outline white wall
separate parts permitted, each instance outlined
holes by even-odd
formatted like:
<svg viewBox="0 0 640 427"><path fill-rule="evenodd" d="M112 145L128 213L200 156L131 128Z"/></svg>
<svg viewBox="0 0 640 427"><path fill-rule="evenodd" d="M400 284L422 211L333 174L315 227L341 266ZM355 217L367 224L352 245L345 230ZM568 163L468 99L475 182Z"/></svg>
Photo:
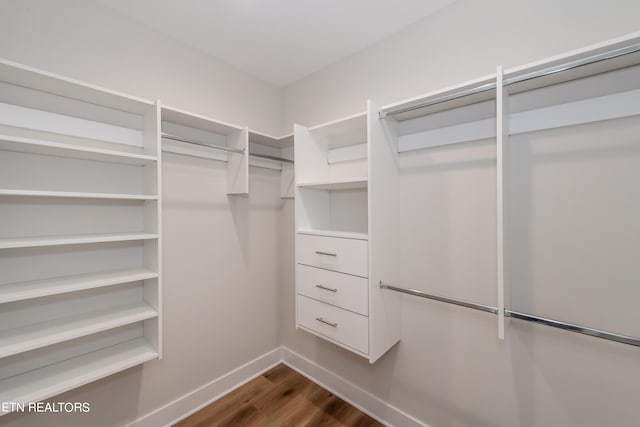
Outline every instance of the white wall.
<svg viewBox="0 0 640 427"><path fill-rule="evenodd" d="M309 127L365 110L365 103L368 98L381 105L403 100L427 92L493 73L499 64L507 67L516 66L632 32L640 30L637 17L640 5L636 0L615 0L604 2L597 0L458 0L450 6L367 49L332 65L286 87L284 91L283 132L291 132L294 121Z"/></svg>
<svg viewBox="0 0 640 427"><path fill-rule="evenodd" d="M7 415L0 418L1 426L105 426L122 425L140 417L209 382L280 345L279 332L278 270L281 261L274 247L278 244L282 202L279 196L279 172L254 168L250 170L250 196L226 196L225 163L166 154L163 160L164 266L164 360L151 362L55 397L56 401L86 401L91 403L91 413L82 415ZM0 1L0 56L15 61L150 99L160 98L166 104L270 133L279 134L280 95L279 90L159 34L144 28L88 1L56 0Z"/></svg>
<svg viewBox="0 0 640 427"><path fill-rule="evenodd" d="M163 104L193 112L270 134L280 135L281 90L168 37L138 24L93 1L73 0L3 0L0 4L0 57L151 100L160 99Z"/></svg>
<svg viewBox="0 0 640 427"><path fill-rule="evenodd" d="M401 343L373 365L351 353L294 328L294 264L286 257L282 294L287 306L282 318L284 345L380 398L435 427L520 426L635 426L640 418L640 349L513 320L509 324L506 341L498 341L495 316L403 295ZM640 297L637 268L627 253L637 254L640 237L636 218L640 211L640 196L633 183L640 179L640 117L512 137L510 209L515 216L511 228L512 308L640 337L640 315L633 305ZM639 30L640 2L461 0L393 37L285 88L283 127L296 123L313 125L364 110L367 97L378 103L388 103L494 72L496 65L514 66ZM480 141L402 154L400 194L403 286L496 306L495 143Z"/></svg>

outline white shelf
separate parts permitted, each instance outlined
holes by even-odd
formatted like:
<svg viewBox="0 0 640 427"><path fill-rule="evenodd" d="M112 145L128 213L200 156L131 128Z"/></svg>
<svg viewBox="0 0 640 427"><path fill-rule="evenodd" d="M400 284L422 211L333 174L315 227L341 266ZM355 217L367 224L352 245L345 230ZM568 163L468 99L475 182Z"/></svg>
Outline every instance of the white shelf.
<svg viewBox="0 0 640 427"><path fill-rule="evenodd" d="M368 185L368 177L358 177L356 178L341 179L310 182L297 182L297 188L306 188L318 190L345 190L366 189Z"/></svg>
<svg viewBox="0 0 640 427"><path fill-rule="evenodd" d="M114 233L112 234L80 235L60 236L43 236L19 238L4 238L0 239L0 249L20 248L80 244L97 243L114 242L138 240L158 239L158 234L142 233Z"/></svg>
<svg viewBox="0 0 640 427"><path fill-rule="evenodd" d="M13 196L36 197L67 198L107 199L124 200L157 200L159 196L149 195L128 194L114 193L100 193L78 192L54 191L21 190L6 189L0 189L0 196Z"/></svg>
<svg viewBox="0 0 640 427"><path fill-rule="evenodd" d="M88 335L156 317L158 312L143 302L134 304L67 317L6 330L0 332L0 358L5 357Z"/></svg>
<svg viewBox="0 0 640 427"><path fill-rule="evenodd" d="M368 233L349 232L345 231L327 230L322 230L302 229L298 229L297 232L299 234L304 234L329 237L345 238L363 240L368 240Z"/></svg>
<svg viewBox="0 0 640 427"><path fill-rule="evenodd" d="M159 357L158 352L143 338L138 338L130 341L37 369L0 381L0 402L30 402L41 401L58 394ZM0 411L0 416L4 414Z"/></svg>
<svg viewBox="0 0 640 427"><path fill-rule="evenodd" d="M0 62L0 75L3 81L15 85L56 95L131 113L142 115L154 105L152 101L114 91L87 83L3 59Z"/></svg>
<svg viewBox="0 0 640 427"><path fill-rule="evenodd" d="M135 153L131 153L85 146L26 138L16 137L5 135L0 135L0 150L13 151L70 158L117 163L140 165L150 164L157 161L158 157Z"/></svg>
<svg viewBox="0 0 640 427"><path fill-rule="evenodd" d="M157 278L159 274L147 269L140 268L136 269L116 270L98 273L85 274L52 278L37 280L12 283L0 285L0 304L10 302L90 289L134 282L144 280Z"/></svg>

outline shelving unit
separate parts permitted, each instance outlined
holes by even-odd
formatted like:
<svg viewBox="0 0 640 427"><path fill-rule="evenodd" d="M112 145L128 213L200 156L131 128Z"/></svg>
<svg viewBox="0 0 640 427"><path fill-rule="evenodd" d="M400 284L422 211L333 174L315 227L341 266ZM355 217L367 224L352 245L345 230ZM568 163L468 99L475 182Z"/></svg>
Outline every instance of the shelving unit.
<svg viewBox="0 0 640 427"><path fill-rule="evenodd" d="M638 205L631 202L638 194L635 184L640 178L638 136L640 128L640 33L631 35L508 70L497 67L497 74L384 107L379 115L379 123L388 129L386 138L401 152L474 141L496 142L496 282L497 299L489 304L416 290L412 284L397 286L385 280L379 285L385 289L495 314L498 319L498 338L504 339L509 318L525 321L635 346L639 345L637 322L630 321L638 297L635 250L638 245ZM580 304L567 303L566 295L581 295ZM585 259L595 260L589 265L584 264Z"/></svg>
<svg viewBox="0 0 640 427"><path fill-rule="evenodd" d="M227 194L247 194L249 190L248 168L249 164L249 132L247 127L236 126L215 120L196 114L166 106L161 106L161 125L163 137L163 150L169 152L226 161L227 165ZM227 148L234 151L215 150L215 147Z"/></svg>
<svg viewBox="0 0 640 427"><path fill-rule="evenodd" d="M0 307L0 400L7 402L25 402L41 400L162 355L162 294L160 109L156 104L6 61L0 61L0 217Z"/></svg>
<svg viewBox="0 0 640 427"><path fill-rule="evenodd" d="M270 156L284 159L293 160L293 151L294 145L293 134L276 137L255 131L249 130L249 139L250 153L254 154ZM253 156L250 160L250 165L277 169L281 171L280 180L280 197L285 199L294 197L294 187L295 183L294 174L294 166L292 162L279 162L275 160L265 160L262 158Z"/></svg>
<svg viewBox="0 0 640 427"><path fill-rule="evenodd" d="M400 340L399 299L396 295L383 294L376 283L384 278L397 277L398 227L396 198L398 193L397 151L380 138L377 108L369 102L366 112L311 128L295 125L296 229L296 327L311 333L366 358L373 363Z"/></svg>

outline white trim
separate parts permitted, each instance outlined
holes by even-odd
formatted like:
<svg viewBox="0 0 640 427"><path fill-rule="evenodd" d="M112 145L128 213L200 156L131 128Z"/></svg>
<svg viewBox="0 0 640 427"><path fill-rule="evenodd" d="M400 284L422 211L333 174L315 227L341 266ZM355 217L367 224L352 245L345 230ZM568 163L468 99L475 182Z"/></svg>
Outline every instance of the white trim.
<svg viewBox="0 0 640 427"><path fill-rule="evenodd" d="M367 391L335 374L323 367L293 351L282 346L282 363L288 366L334 394L359 410L387 426L416 427L429 427L429 426L396 407L371 394Z"/></svg>
<svg viewBox="0 0 640 427"><path fill-rule="evenodd" d="M281 346L271 351L188 393L139 418L128 425L130 427L147 427L170 426L185 418L234 390L281 363Z"/></svg>
<svg viewBox="0 0 640 427"><path fill-rule="evenodd" d="M170 426L182 420L276 366L281 363L286 365L332 393L346 402L385 425L390 426L415 427L430 427L428 425L352 383L342 378L314 362L283 346L275 349L170 402L130 423L127 427L145 427Z"/></svg>

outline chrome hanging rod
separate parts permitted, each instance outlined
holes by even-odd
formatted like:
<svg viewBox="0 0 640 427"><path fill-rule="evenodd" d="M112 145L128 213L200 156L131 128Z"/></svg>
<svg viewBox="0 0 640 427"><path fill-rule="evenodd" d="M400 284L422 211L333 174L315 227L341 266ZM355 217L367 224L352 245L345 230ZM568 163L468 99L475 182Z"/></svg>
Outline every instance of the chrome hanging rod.
<svg viewBox="0 0 640 427"><path fill-rule="evenodd" d="M504 82L504 86L507 86L524 81L530 80L566 71L590 64L601 62L637 52L640 51L640 43L616 49L565 63L519 75L511 77L505 76Z"/></svg>
<svg viewBox="0 0 640 427"><path fill-rule="evenodd" d="M165 133L161 133L161 137L165 139L186 143L208 148L230 152L237 153L244 153L244 150L215 144L208 144L194 140L173 135ZM248 154L253 157L269 160L286 163L294 163L294 161L289 159L273 156L254 153Z"/></svg>
<svg viewBox="0 0 640 427"><path fill-rule="evenodd" d="M506 317L523 320L590 336L629 345L640 347L640 338L632 337L588 327L570 323L559 321L506 309L504 311ZM420 291L396 287L380 281L379 284L380 288L428 299L460 306L494 314L497 315L499 312L498 308L434 295Z"/></svg>
<svg viewBox="0 0 640 427"><path fill-rule="evenodd" d="M498 314L498 308L494 307L470 302L448 298L425 293L420 291L396 287L381 281L379 283L380 288L387 289L398 292L429 299L473 309L494 314Z"/></svg>
<svg viewBox="0 0 640 427"><path fill-rule="evenodd" d="M289 163L293 164L295 162L292 160L278 157L274 156L259 154L254 153L250 153L250 156L258 158L276 161L278 162Z"/></svg>
<svg viewBox="0 0 640 427"><path fill-rule="evenodd" d="M186 143L200 146L214 149L228 152L237 153L244 153L244 150L236 148L224 146L216 144L207 144L194 140L165 133L161 133L161 138Z"/></svg>
<svg viewBox="0 0 640 427"><path fill-rule="evenodd" d="M595 337L626 344L640 347L640 338L636 338L583 326L554 320L546 318L505 309L505 316L513 318L537 323L556 328L578 333Z"/></svg>
<svg viewBox="0 0 640 427"><path fill-rule="evenodd" d="M379 118L384 118L388 116L393 116L431 106L453 100L480 93L492 90L496 88L496 81L482 84L437 97L428 99L413 105L401 108L394 109L393 107L380 111Z"/></svg>

